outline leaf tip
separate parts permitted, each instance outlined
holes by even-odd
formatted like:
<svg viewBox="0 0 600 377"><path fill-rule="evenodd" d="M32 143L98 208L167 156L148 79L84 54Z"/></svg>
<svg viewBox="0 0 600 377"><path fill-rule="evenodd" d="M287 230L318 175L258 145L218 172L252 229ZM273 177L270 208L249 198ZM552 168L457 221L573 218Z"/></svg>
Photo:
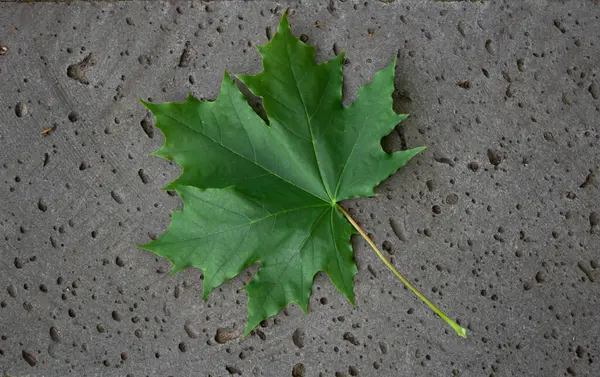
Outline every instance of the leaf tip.
<svg viewBox="0 0 600 377"><path fill-rule="evenodd" d="M283 13L278 27L278 32L286 33L290 33L290 27L287 16L288 9L286 8Z"/></svg>
<svg viewBox="0 0 600 377"><path fill-rule="evenodd" d="M245 340L247 336L251 333L253 329L248 329L248 326L246 326L242 335L242 339Z"/></svg>
<svg viewBox="0 0 600 377"><path fill-rule="evenodd" d="M140 245L135 245L135 247L139 249L148 251L152 252L151 248L150 250L150 245L155 241L153 241Z"/></svg>
<svg viewBox="0 0 600 377"><path fill-rule="evenodd" d="M161 152L162 147L161 149L158 149L153 152L151 152L151 156L156 157L161 157L161 158L163 157L161 153Z"/></svg>
<svg viewBox="0 0 600 377"><path fill-rule="evenodd" d="M178 265L174 260L170 259L170 261L172 265L171 272L170 270L169 276L172 277L179 272L187 267L188 266L182 265Z"/></svg>
<svg viewBox="0 0 600 377"><path fill-rule="evenodd" d="M401 122L407 119L410 115L411 114L397 114L398 118L399 118L398 121Z"/></svg>
<svg viewBox="0 0 600 377"><path fill-rule="evenodd" d="M300 308L305 316L308 315L308 300L305 300L307 301L303 303L298 301L295 301L296 303Z"/></svg>
<svg viewBox="0 0 600 377"><path fill-rule="evenodd" d="M347 52L347 50L341 50L343 51L339 52L335 58L335 59L339 59L339 62L342 63L343 63L345 56Z"/></svg>
<svg viewBox="0 0 600 377"><path fill-rule="evenodd" d="M181 186L178 185L179 178L174 181L169 183L161 188L161 190L165 191L169 191L172 190L177 192L180 197L182 197L182 194L180 188ZM172 212L176 212L178 211L174 211Z"/></svg>
<svg viewBox="0 0 600 377"><path fill-rule="evenodd" d="M138 101L145 107L152 112L152 110L155 105L155 104L152 103L143 99L142 97L138 96Z"/></svg>
<svg viewBox="0 0 600 377"><path fill-rule="evenodd" d="M204 268L203 272L204 272L203 278L202 293L202 298L204 302L206 302L208 298L208 296L212 291L216 287L209 282L212 280L207 273L207 272ZM194 266L197 267L199 266Z"/></svg>
<svg viewBox="0 0 600 377"><path fill-rule="evenodd" d="M250 313L248 313L248 315L246 325L243 334L243 338L251 334L253 330L257 327L262 319L255 320L257 319L256 318L252 318L250 317ZM265 317L264 319L268 318L269 317Z"/></svg>

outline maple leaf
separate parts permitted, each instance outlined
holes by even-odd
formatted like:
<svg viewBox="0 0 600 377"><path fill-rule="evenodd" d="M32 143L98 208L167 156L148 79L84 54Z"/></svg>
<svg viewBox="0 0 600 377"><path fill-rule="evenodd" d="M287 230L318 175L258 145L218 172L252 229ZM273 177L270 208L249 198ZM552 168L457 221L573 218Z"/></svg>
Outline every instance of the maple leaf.
<svg viewBox="0 0 600 377"><path fill-rule="evenodd" d="M143 103L153 114L166 139L164 146L153 154L177 162L184 172L166 188L178 191L184 202L183 210L174 212L170 228L163 236L141 247L172 261L172 274L191 265L204 270L203 299L215 288L257 262L261 266L245 289L248 293L248 318L244 336L264 320L294 301L306 314L315 273L324 270L334 285L354 304L353 279L357 272L350 240L357 230L374 246L372 242L338 203L344 199L373 196L375 186L395 172L424 147L389 154L383 151L379 141L407 116L397 114L391 109L395 61L376 74L372 82L360 88L355 102L344 108L342 104L343 54L320 64L315 64L315 48L293 37L285 13L272 40L258 48L262 56L263 70L259 75L238 75L254 94L260 97L269 121L269 126L254 111L226 71L218 98L213 102L201 102L190 95L184 103Z"/></svg>

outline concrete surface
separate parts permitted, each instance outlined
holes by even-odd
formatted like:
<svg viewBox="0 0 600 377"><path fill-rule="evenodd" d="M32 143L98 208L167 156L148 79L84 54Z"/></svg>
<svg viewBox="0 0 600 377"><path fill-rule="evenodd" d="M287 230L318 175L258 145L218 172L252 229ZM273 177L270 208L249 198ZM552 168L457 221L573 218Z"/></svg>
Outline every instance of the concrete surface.
<svg viewBox="0 0 600 377"><path fill-rule="evenodd" d="M0 372L7 376L532 376L600 376L600 171L600 6L593 0L468 2L330 0L278 2L137 2L0 4L0 72ZM250 276L243 274L201 301L201 271L187 270L170 278L168 262L134 247L166 231L171 210L180 207L180 200L159 189L178 174L178 168L150 155L164 141L136 97L181 101L188 90L200 97L215 98L224 67L234 73L253 73L261 69L255 45L264 43L288 5L293 32L318 45L318 59L330 58L338 50L348 50L345 95L350 102L357 88L399 53L396 102L399 110L413 114L400 130L383 140L389 150L426 144L431 147L381 186L377 198L344 203L412 281L446 311L471 330L467 341L458 337L395 279L360 238L355 240L359 271L355 290L357 305L354 309L322 274L316 279L308 317L294 305L268 321L244 341L238 335L244 325L246 295L240 289Z"/></svg>

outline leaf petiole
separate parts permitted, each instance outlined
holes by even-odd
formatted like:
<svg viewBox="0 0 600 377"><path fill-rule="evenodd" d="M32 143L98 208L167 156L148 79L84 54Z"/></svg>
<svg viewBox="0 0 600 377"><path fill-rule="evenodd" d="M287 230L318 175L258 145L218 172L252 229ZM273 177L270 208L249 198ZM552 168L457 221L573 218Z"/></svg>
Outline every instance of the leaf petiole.
<svg viewBox="0 0 600 377"><path fill-rule="evenodd" d="M384 263L404 285L408 288L426 304L448 324L460 337L467 338L467 330L459 325L453 320L446 315L430 301L415 287L399 272L395 268L387 259L375 244L373 241L341 205L336 204L338 208L342 213L367 242Z"/></svg>

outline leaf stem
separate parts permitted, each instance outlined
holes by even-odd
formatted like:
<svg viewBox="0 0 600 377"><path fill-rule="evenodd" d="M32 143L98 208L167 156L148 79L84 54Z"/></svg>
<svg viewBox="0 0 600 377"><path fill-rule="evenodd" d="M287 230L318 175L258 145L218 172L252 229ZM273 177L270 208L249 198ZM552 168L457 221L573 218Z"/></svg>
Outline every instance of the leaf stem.
<svg viewBox="0 0 600 377"><path fill-rule="evenodd" d="M336 204L338 208L353 226L367 242L384 263L404 285L408 288L437 314L461 337L466 338L467 336L467 330L459 325L453 320L446 315L430 301L415 287L399 272L396 269L387 259L372 240L341 205Z"/></svg>

